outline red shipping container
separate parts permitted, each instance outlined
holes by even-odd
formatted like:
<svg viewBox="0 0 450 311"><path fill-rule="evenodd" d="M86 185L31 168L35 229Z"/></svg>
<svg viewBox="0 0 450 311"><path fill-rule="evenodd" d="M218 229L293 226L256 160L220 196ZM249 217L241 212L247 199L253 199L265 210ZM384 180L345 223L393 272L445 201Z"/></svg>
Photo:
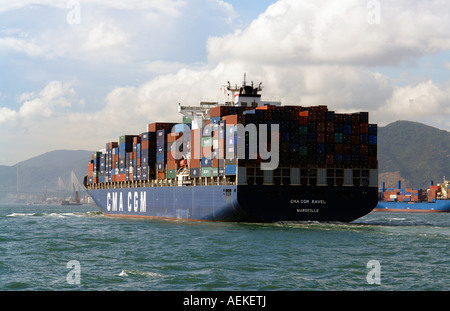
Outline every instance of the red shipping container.
<svg viewBox="0 0 450 311"><path fill-rule="evenodd" d="M125 174L118 174L118 181L121 182L126 181Z"/></svg>
<svg viewBox="0 0 450 311"><path fill-rule="evenodd" d="M326 164L327 164L331 165L334 164L334 155L332 154L326 154Z"/></svg>
<svg viewBox="0 0 450 311"><path fill-rule="evenodd" d="M169 161L168 159L167 164L167 168L168 170L172 170L177 169L177 162L175 160Z"/></svg>
<svg viewBox="0 0 450 311"><path fill-rule="evenodd" d="M228 125L235 125L239 123L240 124L244 124L245 122L245 117L244 115L240 115L234 114L236 115L232 115L224 116L222 119L227 122L225 123Z"/></svg>
<svg viewBox="0 0 450 311"><path fill-rule="evenodd" d="M133 144L135 145L139 143L141 143L141 137L140 136L137 136L133 137Z"/></svg>
<svg viewBox="0 0 450 311"><path fill-rule="evenodd" d="M161 122L157 122L159 123L154 123L148 124L148 132L155 132L159 130L164 129L170 131L171 131L172 127L177 123Z"/></svg>
<svg viewBox="0 0 450 311"><path fill-rule="evenodd" d="M334 123L332 122L327 122L326 125L326 132L330 133L334 133Z"/></svg>
<svg viewBox="0 0 450 311"><path fill-rule="evenodd" d="M317 132L322 133L326 132L325 131L325 123L323 122L317 122Z"/></svg>
<svg viewBox="0 0 450 311"><path fill-rule="evenodd" d="M202 153L201 146L201 129L194 129L192 130L191 131L191 147L190 145L191 151L191 159L201 159L201 151Z"/></svg>
<svg viewBox="0 0 450 311"><path fill-rule="evenodd" d="M336 114L335 112L335 124L342 124L343 122L343 114Z"/></svg>
<svg viewBox="0 0 450 311"><path fill-rule="evenodd" d="M360 154L363 155L368 155L369 151L369 146L365 144L361 144L360 147Z"/></svg>
<svg viewBox="0 0 450 311"><path fill-rule="evenodd" d="M182 136L182 132L180 133L168 133L167 136L167 140L168 144L170 142L174 142L179 138Z"/></svg>
<svg viewBox="0 0 450 311"><path fill-rule="evenodd" d="M190 167L193 168L200 168L201 164L201 160L199 159L191 159L190 162Z"/></svg>
<svg viewBox="0 0 450 311"><path fill-rule="evenodd" d="M211 158L212 156L212 147L210 146L206 147L202 147L202 157L204 157Z"/></svg>
<svg viewBox="0 0 450 311"><path fill-rule="evenodd" d="M369 156L369 168L377 168L378 165L377 158L376 156Z"/></svg>
<svg viewBox="0 0 450 311"><path fill-rule="evenodd" d="M274 105L265 105L263 106L259 106L254 109L261 110L275 110L276 108L276 106Z"/></svg>
<svg viewBox="0 0 450 311"><path fill-rule="evenodd" d="M318 132L316 135L316 139L317 143L325 143L325 134L321 132Z"/></svg>
<svg viewBox="0 0 450 311"><path fill-rule="evenodd" d="M326 110L324 111L320 110L318 111L317 112L317 122L325 122L326 120Z"/></svg>
<svg viewBox="0 0 450 311"><path fill-rule="evenodd" d="M225 106L217 106L210 109L210 118L220 117L224 116L228 114L229 107Z"/></svg>
<svg viewBox="0 0 450 311"><path fill-rule="evenodd" d="M361 123L360 126L360 133L363 134L367 134L368 132L368 123Z"/></svg>

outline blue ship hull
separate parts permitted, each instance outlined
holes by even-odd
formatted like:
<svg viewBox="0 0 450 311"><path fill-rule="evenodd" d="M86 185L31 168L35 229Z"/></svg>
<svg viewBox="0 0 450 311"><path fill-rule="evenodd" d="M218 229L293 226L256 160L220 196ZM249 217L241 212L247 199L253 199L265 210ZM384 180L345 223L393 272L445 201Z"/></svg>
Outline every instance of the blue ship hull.
<svg viewBox="0 0 450 311"><path fill-rule="evenodd" d="M170 219L177 220L190 220L248 222L310 221L324 221L349 222L359 218L371 212L377 206L377 187L323 187L286 186L212 185L207 186L165 187L147 187L108 189L87 189L89 193L102 212L107 216L120 217Z"/></svg>
<svg viewBox="0 0 450 311"><path fill-rule="evenodd" d="M374 211L383 212L450 212L450 200L437 200L434 202L398 202L380 201Z"/></svg>

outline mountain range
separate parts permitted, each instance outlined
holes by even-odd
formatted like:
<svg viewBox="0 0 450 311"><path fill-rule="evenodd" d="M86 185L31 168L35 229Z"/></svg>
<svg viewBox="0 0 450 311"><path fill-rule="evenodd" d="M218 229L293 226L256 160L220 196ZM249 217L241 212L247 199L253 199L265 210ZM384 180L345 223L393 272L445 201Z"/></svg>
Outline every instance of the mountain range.
<svg viewBox="0 0 450 311"><path fill-rule="evenodd" d="M52 192L58 189L71 191L73 188L72 182L76 182L71 177L73 171L79 183L83 183L83 178L86 174L88 162L93 152L84 150L56 150L34 157L11 166L0 165L0 176L3 176L0 180L0 201L9 194L18 192L23 193L33 193L37 194L45 192ZM19 183L16 182L19 176Z"/></svg>
<svg viewBox="0 0 450 311"><path fill-rule="evenodd" d="M402 183L402 187L421 188L428 188L431 179L436 183L441 182L444 176L450 177L450 132L416 122L404 121L397 121L386 126L378 128L378 150L379 172L379 183L385 182L386 187L396 187L399 179ZM8 193L16 193L18 186L20 192L38 192L50 191L61 188L61 179L68 190L70 187L72 170L81 184L87 172L88 163L93 151L79 150L55 150L32 158L12 166L0 166L0 200ZM19 175L19 186L16 180Z"/></svg>
<svg viewBox="0 0 450 311"><path fill-rule="evenodd" d="M442 182L444 176L450 178L450 132L416 122L404 121L397 121L384 127L380 127L378 131L378 151L379 173L379 183L386 182L386 187L396 187L398 180L402 180L402 187L421 188L428 188L431 179L435 184Z"/></svg>

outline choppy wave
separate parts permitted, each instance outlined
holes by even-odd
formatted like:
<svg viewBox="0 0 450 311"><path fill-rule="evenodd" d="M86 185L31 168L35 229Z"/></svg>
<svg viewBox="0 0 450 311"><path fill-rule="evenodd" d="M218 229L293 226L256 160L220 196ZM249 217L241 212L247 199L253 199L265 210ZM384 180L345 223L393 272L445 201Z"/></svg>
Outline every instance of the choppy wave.
<svg viewBox="0 0 450 311"><path fill-rule="evenodd" d="M163 277L163 275L158 273L153 272L149 272L136 270L132 270L122 269L118 276L124 277L133 276L140 276L154 278Z"/></svg>
<svg viewBox="0 0 450 311"><path fill-rule="evenodd" d="M7 217L52 217L56 218L77 217L100 217L104 215L101 212L97 211L90 211L86 212L64 212L58 213L54 212L50 213L39 213L41 212L33 213L12 213L5 216Z"/></svg>
<svg viewBox="0 0 450 311"><path fill-rule="evenodd" d="M2 206L0 210L0 289L17 290L130 290L284 290L288 291L307 290L447 290L449 282L448 248L444 247L450 242L450 214L394 213L372 213L351 223L288 222L272 224L150 221L138 221L106 217L94 207L70 208L55 206L36 207L24 206ZM381 266L381 285L369 285L366 276L371 271L366 264L371 260L378 260ZM66 266L69 259L80 262L81 285L68 284L66 275L74 270Z"/></svg>

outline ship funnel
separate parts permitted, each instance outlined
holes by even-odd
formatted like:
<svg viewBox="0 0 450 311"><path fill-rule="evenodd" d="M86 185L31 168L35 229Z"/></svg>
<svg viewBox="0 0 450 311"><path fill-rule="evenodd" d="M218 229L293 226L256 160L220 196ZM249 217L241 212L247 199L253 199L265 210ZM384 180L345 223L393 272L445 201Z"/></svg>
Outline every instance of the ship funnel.
<svg viewBox="0 0 450 311"><path fill-rule="evenodd" d="M401 187L401 180L399 180L398 183L398 187L396 188L400 189Z"/></svg>

